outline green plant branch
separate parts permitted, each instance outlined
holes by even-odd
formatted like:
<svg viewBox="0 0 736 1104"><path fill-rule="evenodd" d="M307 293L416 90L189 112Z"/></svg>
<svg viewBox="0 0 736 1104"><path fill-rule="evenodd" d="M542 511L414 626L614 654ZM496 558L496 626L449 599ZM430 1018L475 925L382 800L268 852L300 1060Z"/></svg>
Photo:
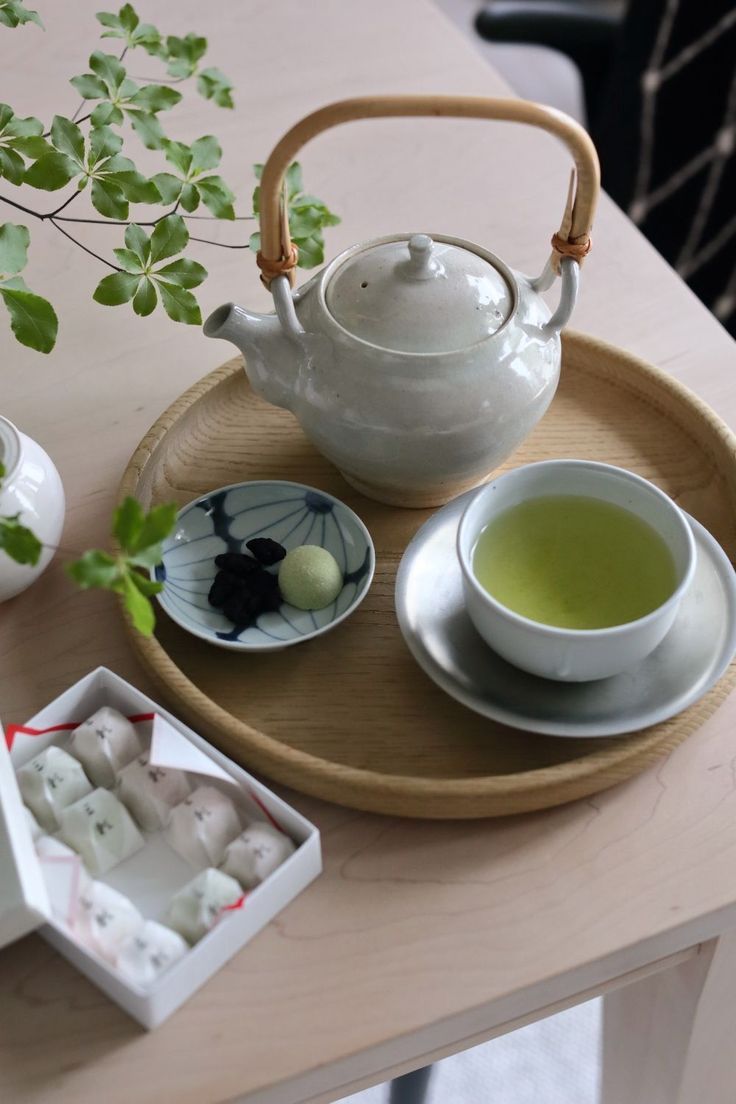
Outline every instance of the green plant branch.
<svg viewBox="0 0 736 1104"><path fill-rule="evenodd" d="M154 226L169 214L174 213L173 209L155 220L144 221L136 220L116 220L104 218L91 218L68 216L59 216L59 221L94 224L105 226L126 226L134 224L141 226ZM212 215L208 216L177 212L185 221L192 220L214 221L221 222L224 221L217 216ZM256 221L256 215L238 216L233 220L226 221Z"/></svg>
<svg viewBox="0 0 736 1104"><path fill-rule="evenodd" d="M58 208L44 216L45 218L53 220L57 215L57 214L63 210L75 199L81 194L80 190L76 189Z"/></svg>
<svg viewBox="0 0 736 1104"><path fill-rule="evenodd" d="M85 106L87 101L83 99L80 102L71 118L71 121L76 123L80 121L79 117ZM48 134L44 134L45 137L48 137L49 131Z"/></svg>
<svg viewBox="0 0 736 1104"><path fill-rule="evenodd" d="M47 217L47 216L35 211L5 196L0 196L0 201L1 201L25 213L42 220Z"/></svg>
<svg viewBox="0 0 736 1104"><path fill-rule="evenodd" d="M201 220L222 222L223 220L219 216L209 215L183 214L182 217L186 220ZM247 216L235 216L235 218L225 221L255 221L257 216L253 215Z"/></svg>
<svg viewBox="0 0 736 1104"><path fill-rule="evenodd" d="M239 244L225 243L215 241L210 239L206 239L189 235L189 241L207 244L229 249L250 249L250 243Z"/></svg>
<svg viewBox="0 0 736 1104"><path fill-rule="evenodd" d="M191 74L175 78L143 77L137 76L133 74L129 74L132 80L150 84L150 83L172 85L176 85L190 79L195 74Z"/></svg>
<svg viewBox="0 0 736 1104"><path fill-rule="evenodd" d="M54 218L50 218L51 225L90 256L98 260L116 272L121 272L122 269L87 247L81 242L66 231Z"/></svg>
<svg viewBox="0 0 736 1104"><path fill-rule="evenodd" d="M55 211L46 214L34 211L4 196L0 196L0 201L5 202L43 221L48 220L62 233L86 252L119 273L121 269L85 246L60 226L58 222L66 222L110 226L125 226L136 225L146 227L154 227L169 215L176 213L179 203L171 210L151 221L117 220L61 216L57 218L57 213L62 210L79 194L78 190ZM228 249L250 249L249 243L225 243L190 235L189 240ZM214 216L185 215L180 217L186 218L219 220ZM237 216L240 221L253 221L256 216Z"/></svg>

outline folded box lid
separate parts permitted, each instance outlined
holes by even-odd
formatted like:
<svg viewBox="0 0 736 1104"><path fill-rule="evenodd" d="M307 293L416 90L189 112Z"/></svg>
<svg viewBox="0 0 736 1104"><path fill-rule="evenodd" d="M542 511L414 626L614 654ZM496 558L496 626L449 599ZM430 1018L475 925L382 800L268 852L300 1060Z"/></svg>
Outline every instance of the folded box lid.
<svg viewBox="0 0 736 1104"><path fill-rule="evenodd" d="M51 915L51 906L29 827L2 726L0 724L0 947L4 947L43 924Z"/></svg>

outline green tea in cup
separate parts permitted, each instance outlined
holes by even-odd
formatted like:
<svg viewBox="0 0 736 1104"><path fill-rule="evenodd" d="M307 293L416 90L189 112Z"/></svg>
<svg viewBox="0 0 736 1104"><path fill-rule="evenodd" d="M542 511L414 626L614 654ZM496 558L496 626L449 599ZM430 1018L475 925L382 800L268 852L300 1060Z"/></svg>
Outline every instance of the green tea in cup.
<svg viewBox="0 0 736 1104"><path fill-rule="evenodd" d="M585 495L551 495L532 498L506 509L493 518L480 533L473 552L473 573L483 588L506 608L531 620L556 627L578 630L601 629L637 620L661 606L675 592L678 582L674 559L664 539L645 520L619 505Z"/></svg>

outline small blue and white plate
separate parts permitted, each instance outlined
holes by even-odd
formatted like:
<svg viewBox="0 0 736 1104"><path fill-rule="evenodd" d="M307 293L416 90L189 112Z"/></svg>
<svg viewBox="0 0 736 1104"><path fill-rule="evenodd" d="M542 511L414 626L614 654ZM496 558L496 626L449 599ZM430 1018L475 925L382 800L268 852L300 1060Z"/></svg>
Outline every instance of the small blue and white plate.
<svg viewBox="0 0 736 1104"><path fill-rule="evenodd" d="M196 636L221 647L244 652L275 651L313 638L337 626L357 608L368 591L375 569L375 550L370 534L358 516L341 501L320 490L288 481L256 481L231 485L206 494L184 507L178 515L176 529L164 544L162 563L152 571L151 576L165 585L157 597L164 610L180 626ZM218 610L209 605L208 592L217 573L215 557L224 552L246 552L246 542L255 537L266 537L278 541L288 550L304 544L320 545L334 556L344 576L344 586L331 605L316 611L302 611L284 602L278 611L263 613L248 627L236 627Z"/></svg>

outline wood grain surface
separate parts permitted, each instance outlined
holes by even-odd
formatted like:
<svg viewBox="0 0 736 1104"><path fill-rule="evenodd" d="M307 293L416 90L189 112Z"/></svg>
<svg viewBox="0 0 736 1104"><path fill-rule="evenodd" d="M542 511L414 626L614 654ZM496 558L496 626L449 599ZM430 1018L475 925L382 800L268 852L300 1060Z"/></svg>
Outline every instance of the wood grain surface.
<svg viewBox="0 0 736 1104"><path fill-rule="evenodd" d="M705 697L673 719L624 738L571 740L516 732L469 711L442 692L417 666L401 638L394 609L395 575L405 547L432 511L403 510L372 501L354 491L306 439L293 416L258 399L248 385L239 357L194 386L161 417L134 454L121 484L121 495L132 494L148 506L173 499L183 504L219 486L247 479L279 478L306 482L345 500L367 524L376 545L376 575L367 599L345 625L306 646L271 655L243 655L215 649L161 615L155 639L145 639L131 629L131 642L169 701L235 759L305 793L373 812L434 818L508 815L549 807L606 789L645 768L693 733L726 697L736 677L736 664ZM617 464L653 480L714 533L731 555L736 555L736 437L695 397L658 370L593 339L570 333L565 337L561 383L550 410L504 467L545 459L573 456Z"/></svg>
<svg viewBox="0 0 736 1104"><path fill-rule="evenodd" d="M325 873L167 1023L148 1036L34 935L0 952L0 1101L20 1104L213 1104L280 1104L340 1097L345 1085L370 1081L479 1039L482 1035L717 935L736 923L736 699L732 696L694 735L654 767L605 793L548 811L495 821L426 822L357 812L278 788L322 829ZM0 334L0 409L53 455L68 491L64 552L34 587L0 608L0 715L20 723L101 661L155 697L156 685L135 657L111 596L77 592L62 571L61 558L106 541L119 479L138 441L178 395L229 356L228 348L156 313L145 319L92 303L90 294L104 272L52 228L33 221L28 283L53 301L63 323L55 352L45 359ZM176 139L216 133L225 149L221 173L238 190L238 208L248 213L252 162L263 161L280 136L302 115L340 97L401 92L504 95L503 81L427 0L376 0L361 6L338 0L226 0L205 10L197 0L140 0L140 15L169 33L206 32L210 41L209 61L233 76L237 109L220 112L192 92L166 125ZM303 152L305 183L344 219L327 237L329 257L356 241L409 230L454 234L479 242L525 272L540 270L568 176L570 159L553 140L507 124L386 119L323 135ZM573 325L637 354L695 390L728 424L736 424L736 345L619 210L602 196ZM47 30L2 31L3 98L24 115L72 114L79 101L67 83L95 46L97 0L58 5L39 2ZM270 310L252 255L195 244L190 251L212 271L199 296L204 315L228 299ZM79 232L91 249L123 244L115 228L93 227ZM210 224L209 236L236 242L239 225ZM159 72L136 58L135 76Z"/></svg>

